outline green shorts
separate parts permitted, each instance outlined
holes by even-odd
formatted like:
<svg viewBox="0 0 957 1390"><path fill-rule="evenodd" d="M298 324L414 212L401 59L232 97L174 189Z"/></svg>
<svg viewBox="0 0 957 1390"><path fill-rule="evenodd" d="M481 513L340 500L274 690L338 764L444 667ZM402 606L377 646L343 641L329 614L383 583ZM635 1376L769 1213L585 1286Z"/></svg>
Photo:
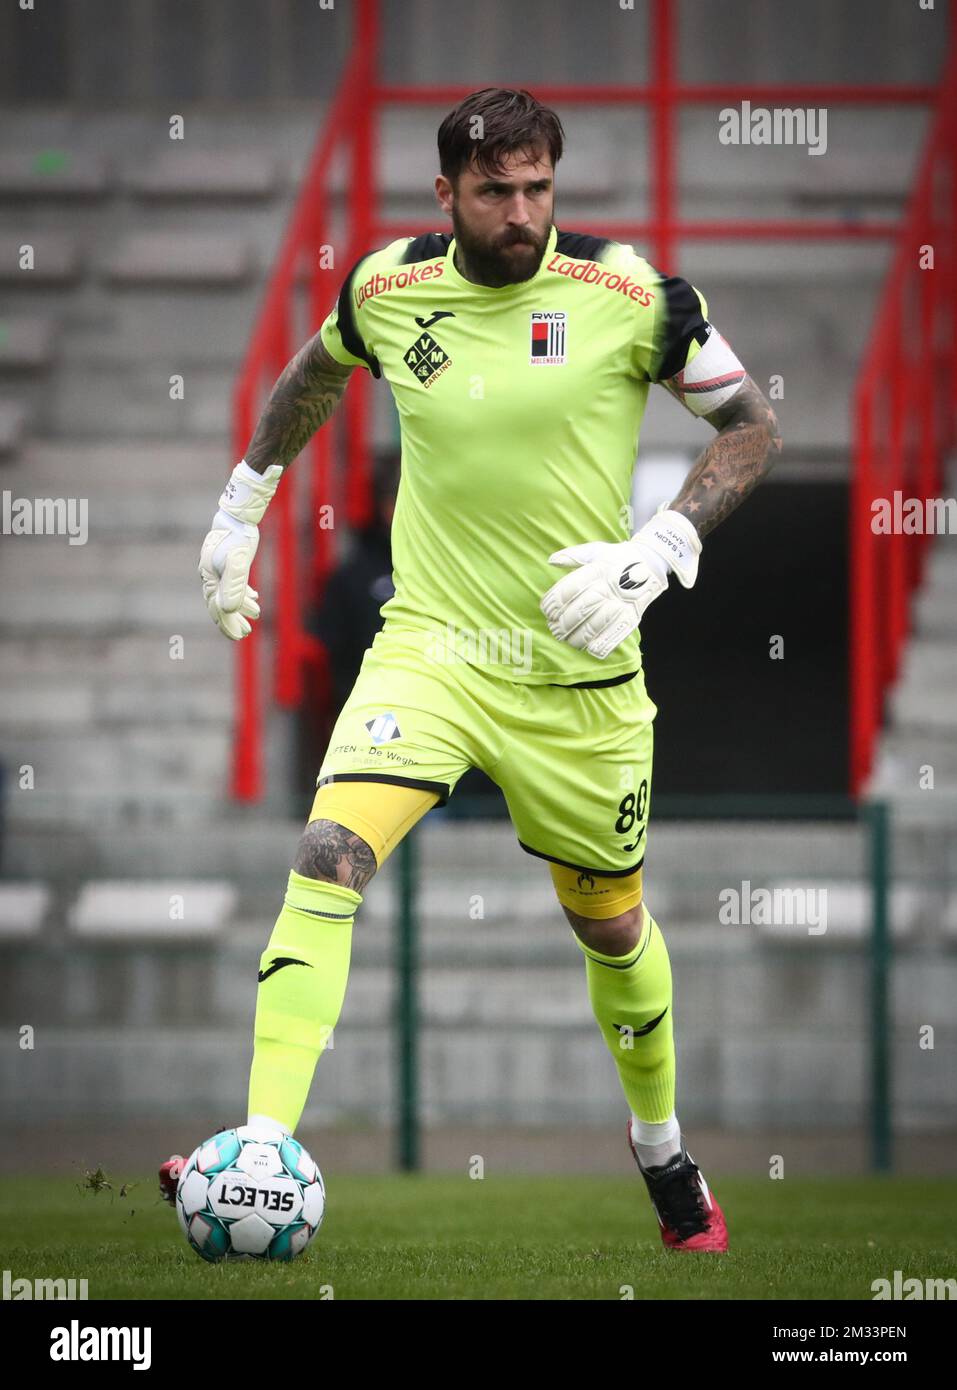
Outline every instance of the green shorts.
<svg viewBox="0 0 957 1390"><path fill-rule="evenodd" d="M532 855L584 872L609 876L629 875L641 866L645 852L652 764L654 705L646 693L642 671L605 685L562 686L510 680L508 665L476 664L453 656L437 659L430 651L423 633L386 624L365 654L357 680L333 730L316 784L372 779L436 791L443 805L469 767L478 767L501 788L521 847Z"/></svg>

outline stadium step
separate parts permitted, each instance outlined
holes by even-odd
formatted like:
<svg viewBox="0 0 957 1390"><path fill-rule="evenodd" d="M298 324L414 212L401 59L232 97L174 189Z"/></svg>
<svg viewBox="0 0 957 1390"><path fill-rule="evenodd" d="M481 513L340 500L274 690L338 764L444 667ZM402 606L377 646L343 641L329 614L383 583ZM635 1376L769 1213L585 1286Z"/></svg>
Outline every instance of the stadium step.
<svg viewBox="0 0 957 1390"><path fill-rule="evenodd" d="M159 151L149 160L130 166L124 174L123 185L129 191L139 196L152 199L257 199L270 197L277 191L279 168L276 158L267 152L239 149L214 149L190 150L179 144L175 148Z"/></svg>
<svg viewBox="0 0 957 1390"><path fill-rule="evenodd" d="M184 678L214 682L222 695L232 671L235 646L224 638L209 619L208 633L198 632L183 643L183 660L172 660L169 634L135 632L92 636L81 633L46 634L38 632L0 638L0 669L19 680L53 683L62 681L64 672L69 672L71 680L111 684L137 679L152 681L166 679L174 669L181 669Z"/></svg>
<svg viewBox="0 0 957 1390"><path fill-rule="evenodd" d="M58 148L39 148L31 142L30 148L15 152L8 150L0 155L0 199L61 200L85 199L104 196L110 188L106 160L96 155L71 150L69 126L64 123L59 132L64 143Z"/></svg>
<svg viewBox="0 0 957 1390"><path fill-rule="evenodd" d="M23 402L0 400L0 459L4 464L4 471L1 476L6 487L11 470L10 459L18 453L24 441L31 415L29 408Z"/></svg>
<svg viewBox="0 0 957 1390"><path fill-rule="evenodd" d="M253 268L248 245L243 238L235 235L204 236L184 233L136 232L122 239L103 259L103 273L115 284L171 284L232 286L245 280Z"/></svg>
<svg viewBox="0 0 957 1390"><path fill-rule="evenodd" d="M891 800L895 817L906 824L927 826L949 806L957 809L957 703L953 697L957 676L957 549L951 535L937 536L928 555L923 584L913 600L911 637L904 651L900 676L887 698L887 725L881 735L870 782L871 793Z"/></svg>
<svg viewBox="0 0 957 1390"><path fill-rule="evenodd" d="M82 568L77 566L77 580L60 578L46 582L42 590L16 589L16 602L10 602L0 616L0 637L40 630L55 631L67 629L101 633L113 631L154 630L173 635L205 630L211 620L203 602L198 576L192 573L167 575L161 584L136 575L128 577L124 583L102 580L81 581Z"/></svg>
<svg viewBox="0 0 957 1390"><path fill-rule="evenodd" d="M26 288L37 285L59 285L74 283L80 271L80 259L76 238L39 229L34 231L28 224L19 235L14 236L7 232L0 233L0 284L5 290L16 286ZM29 270L21 267L22 249L25 245L33 249L33 265Z"/></svg>
<svg viewBox="0 0 957 1390"><path fill-rule="evenodd" d="M939 538L930 555L924 585L916 597L913 613L915 633L920 637L940 641L957 638L957 547L950 537Z"/></svg>
<svg viewBox="0 0 957 1390"><path fill-rule="evenodd" d="M957 791L957 740L941 732L914 733L891 728L882 738L870 786L871 795L892 798L919 798L933 804L939 791L952 797Z"/></svg>
<svg viewBox="0 0 957 1390"><path fill-rule="evenodd" d="M185 374L187 368L236 371L241 360L261 291L258 282L237 283L225 289L222 284L184 281L168 284L126 283L109 295L109 312L103 315L70 313L58 347L62 364L85 381L95 382L98 376L108 370L121 383L141 372L160 379L164 396L169 394L168 376L175 371ZM137 437L119 423L110 430L114 437ZM139 432L148 437L148 429Z"/></svg>
<svg viewBox="0 0 957 1390"><path fill-rule="evenodd" d="M55 496L63 494L66 482L73 484L82 481L84 488L104 494L119 490L134 493L148 492L151 478L155 489L161 484L171 492L201 486L215 487L224 483L232 466L228 446L224 440L156 441L131 437L123 441L103 440L92 443L64 443L47 440L32 440L17 467L4 470L5 485L16 491L19 486L24 496Z"/></svg>
<svg viewBox="0 0 957 1390"><path fill-rule="evenodd" d="M108 582L118 587L129 583L131 575L137 584L174 582L185 577L197 580L198 546L201 536L189 535L179 539L156 539L151 542L113 540L108 543L71 545L66 536L17 536L7 543L17 546L16 564L4 578L11 589L21 586L26 590L40 586L43 582L67 580L79 586ZM197 533L208 525L209 518L197 517Z"/></svg>
<svg viewBox="0 0 957 1390"><path fill-rule="evenodd" d="M44 430L60 440L94 441L103 437L103 419L110 419L110 429L133 440L139 430L151 437L167 437L171 443L194 439L222 442L231 432L231 404L236 367L208 367L179 355L151 365L131 361L116 369L105 363L93 368L81 365L59 377L51 394L37 404L36 409Z"/></svg>
<svg viewBox="0 0 957 1390"><path fill-rule="evenodd" d="M131 864L144 876L158 878L168 874L171 864L184 876L195 878L213 875L235 883L242 899L238 908L245 914L260 912L275 919L305 819L266 814L258 807L237 811L209 798L192 802L205 817L197 834L196 814L183 791L174 787L164 798L166 805L128 794L125 787L76 797L77 816L56 793L9 791L8 800L7 855L19 874L70 884L78 877L129 877ZM382 914L391 910L391 900L383 898L377 910ZM56 861L52 863L48 849L52 839L57 845ZM30 809L40 795L46 804L34 813ZM186 801L189 819L176 821ZM142 806L144 815L136 816L136 805ZM146 812L168 813L146 818ZM391 872L386 864L383 879Z"/></svg>
<svg viewBox="0 0 957 1390"><path fill-rule="evenodd" d="M12 769L30 765L34 770L35 787L42 794L37 803L49 805L49 798L78 796L109 798L120 804L167 789L171 807L199 798L214 807L225 796L230 744L228 721L226 717L217 725L155 727L151 724L128 727L93 726L80 739L72 729L50 728L21 736L5 727L0 730L0 761ZM28 791L20 794L29 800Z"/></svg>
<svg viewBox="0 0 957 1390"><path fill-rule="evenodd" d="M214 681L173 669L181 663L168 660L169 670L164 677L127 677L120 685L106 679L73 679L65 686L61 674L40 680L0 674L0 719L10 731L42 730L52 726L70 725L83 730L98 724L120 728L142 723L147 712L153 725L215 725L221 723L230 710L231 672L226 665ZM4 646L0 643L0 660L5 655Z"/></svg>
<svg viewBox="0 0 957 1390"><path fill-rule="evenodd" d="M893 726L901 732L945 732L957 736L957 700L953 697L957 686L957 648L953 643L940 640L918 639L913 641L905 654L902 677L890 694L890 709ZM949 600L957 608L957 593Z"/></svg>
<svg viewBox="0 0 957 1390"><path fill-rule="evenodd" d="M5 315L0 317L0 372L14 373L35 371L49 367L53 361L57 332L55 325L49 320L38 317Z"/></svg>

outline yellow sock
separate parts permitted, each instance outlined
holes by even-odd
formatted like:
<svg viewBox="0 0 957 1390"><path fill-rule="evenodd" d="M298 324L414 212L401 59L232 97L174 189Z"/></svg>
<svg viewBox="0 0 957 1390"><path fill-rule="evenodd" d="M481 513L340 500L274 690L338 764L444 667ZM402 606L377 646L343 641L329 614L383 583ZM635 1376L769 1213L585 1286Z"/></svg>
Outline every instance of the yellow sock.
<svg viewBox="0 0 957 1390"><path fill-rule="evenodd" d="M307 1100L316 1064L339 1017L347 984L354 917L363 896L342 885L314 880L291 871L282 909L260 962L255 1028L255 1045L249 1085L249 1114L276 1119L291 1132L296 1128Z"/></svg>
<svg viewBox="0 0 957 1390"><path fill-rule="evenodd" d="M675 1061L672 1020L672 983L669 957L660 929L645 907L643 933L635 950L625 957L606 956L578 942L586 958L586 973L590 1001L603 1037L616 1062L623 1091L633 1113L648 1123L667 1121L675 1107Z"/></svg>

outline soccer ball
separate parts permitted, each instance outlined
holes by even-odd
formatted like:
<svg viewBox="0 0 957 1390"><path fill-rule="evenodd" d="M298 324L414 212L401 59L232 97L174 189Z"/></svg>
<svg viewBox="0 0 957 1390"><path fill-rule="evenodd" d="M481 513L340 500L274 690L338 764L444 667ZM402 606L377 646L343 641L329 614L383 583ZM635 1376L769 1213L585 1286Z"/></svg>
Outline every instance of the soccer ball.
<svg viewBox="0 0 957 1390"><path fill-rule="evenodd" d="M198 1146L186 1161L176 1189L176 1214L190 1246L207 1262L241 1258L288 1261L303 1253L316 1234L324 1216L325 1190L319 1167L299 1142L280 1131L255 1124L222 1131Z"/></svg>

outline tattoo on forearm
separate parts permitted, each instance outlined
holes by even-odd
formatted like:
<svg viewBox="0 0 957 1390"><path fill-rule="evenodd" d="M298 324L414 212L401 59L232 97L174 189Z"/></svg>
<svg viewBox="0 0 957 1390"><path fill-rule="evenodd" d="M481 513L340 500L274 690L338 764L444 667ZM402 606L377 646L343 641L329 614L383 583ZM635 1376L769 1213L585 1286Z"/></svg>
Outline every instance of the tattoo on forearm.
<svg viewBox="0 0 957 1390"><path fill-rule="evenodd" d="M306 877L336 882L360 893L376 872L377 865L372 849L359 835L331 820L319 819L309 823L301 839L293 867L296 872Z"/></svg>
<svg viewBox="0 0 957 1390"><path fill-rule="evenodd" d="M326 350L317 333L286 366L274 386L245 455L246 462L256 472L263 473L273 463L285 468L293 461L319 427L329 419L343 394L352 369L337 362Z"/></svg>
<svg viewBox="0 0 957 1390"><path fill-rule="evenodd" d="M698 458L671 507L691 520L702 538L727 517L768 473L781 446L776 415L762 392L748 375L730 402L706 418L720 431Z"/></svg>

